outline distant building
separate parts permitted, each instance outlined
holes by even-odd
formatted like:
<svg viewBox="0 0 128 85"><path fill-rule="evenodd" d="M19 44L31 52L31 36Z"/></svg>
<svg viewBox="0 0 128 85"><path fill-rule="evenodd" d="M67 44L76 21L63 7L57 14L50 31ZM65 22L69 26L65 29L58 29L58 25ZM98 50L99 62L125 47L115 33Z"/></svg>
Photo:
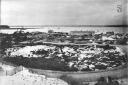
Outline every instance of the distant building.
<svg viewBox="0 0 128 85"><path fill-rule="evenodd" d="M49 34L57 37L58 35L59 37L62 36L67 36L69 34L65 32L54 32Z"/></svg>
<svg viewBox="0 0 128 85"><path fill-rule="evenodd" d="M114 35L114 34L113 30L112 32L106 32L106 34L113 35Z"/></svg>
<svg viewBox="0 0 128 85"><path fill-rule="evenodd" d="M70 35L74 37L71 38L75 40L72 42L82 44L91 42L95 39L94 38L95 31L72 31L71 30Z"/></svg>
<svg viewBox="0 0 128 85"><path fill-rule="evenodd" d="M85 35L94 35L95 33L95 31L72 31L71 30L70 35L76 35L80 36Z"/></svg>

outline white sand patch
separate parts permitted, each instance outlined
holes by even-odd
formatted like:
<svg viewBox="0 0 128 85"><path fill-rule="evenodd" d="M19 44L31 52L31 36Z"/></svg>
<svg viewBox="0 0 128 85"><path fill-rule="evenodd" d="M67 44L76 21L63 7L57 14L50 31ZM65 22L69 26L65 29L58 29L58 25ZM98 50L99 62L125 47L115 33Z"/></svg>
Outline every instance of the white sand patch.
<svg viewBox="0 0 128 85"><path fill-rule="evenodd" d="M27 69L23 69L23 71L19 72L12 76L4 76L0 77L0 85L69 85L67 83L59 79L55 78L47 78L43 75L34 74L29 72Z"/></svg>
<svg viewBox="0 0 128 85"><path fill-rule="evenodd" d="M0 67L5 71L9 71L15 68L15 67L8 65L7 65L0 63Z"/></svg>

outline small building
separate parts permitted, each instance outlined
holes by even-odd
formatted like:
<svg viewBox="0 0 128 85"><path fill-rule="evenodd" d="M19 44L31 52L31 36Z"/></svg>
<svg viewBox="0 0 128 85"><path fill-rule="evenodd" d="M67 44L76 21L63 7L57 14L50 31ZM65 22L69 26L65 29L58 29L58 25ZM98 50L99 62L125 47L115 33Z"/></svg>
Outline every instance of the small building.
<svg viewBox="0 0 128 85"><path fill-rule="evenodd" d="M90 43L94 41L94 37L95 31L71 31L70 34L72 37L73 40L74 38L73 42L79 44L83 44Z"/></svg>
<svg viewBox="0 0 128 85"><path fill-rule="evenodd" d="M72 31L71 30L70 35L76 35L80 36L85 35L94 35L95 33L95 31Z"/></svg>

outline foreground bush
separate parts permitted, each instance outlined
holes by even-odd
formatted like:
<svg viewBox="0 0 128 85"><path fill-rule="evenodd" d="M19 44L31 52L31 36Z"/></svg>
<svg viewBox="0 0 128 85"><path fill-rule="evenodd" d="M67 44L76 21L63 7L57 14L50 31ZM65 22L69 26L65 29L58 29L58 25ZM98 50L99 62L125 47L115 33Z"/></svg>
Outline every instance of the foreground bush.
<svg viewBox="0 0 128 85"><path fill-rule="evenodd" d="M71 71L74 69L70 69L65 62L60 61L60 59L58 58L53 58L47 59L42 57L38 58L32 58L34 57L30 58L20 56L16 57L5 57L4 60L8 62L10 62L19 66L22 65L26 67L33 68L41 69L48 70L64 71Z"/></svg>

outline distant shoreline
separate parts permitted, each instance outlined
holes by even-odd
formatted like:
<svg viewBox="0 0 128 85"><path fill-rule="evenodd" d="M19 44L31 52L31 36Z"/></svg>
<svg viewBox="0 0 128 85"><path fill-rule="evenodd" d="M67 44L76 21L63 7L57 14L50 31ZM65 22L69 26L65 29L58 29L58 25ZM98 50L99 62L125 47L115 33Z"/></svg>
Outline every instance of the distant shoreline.
<svg viewBox="0 0 128 85"><path fill-rule="evenodd" d="M55 32L63 32L78 31L95 31L95 33L103 33L108 32L123 33L128 33L128 27L127 26L125 27L118 26L120 27L116 26L118 27L114 26L116 27L107 26L109 27L81 27L83 26L79 27L56 27L58 26L52 27L53 26L49 27L51 26L45 27L33 27L29 26L31 27L25 26L19 26L17 27L12 27L7 29L7 28L4 29L0 28L0 33L6 33L11 34L18 30L23 30L25 32L48 32L48 30L53 30Z"/></svg>

